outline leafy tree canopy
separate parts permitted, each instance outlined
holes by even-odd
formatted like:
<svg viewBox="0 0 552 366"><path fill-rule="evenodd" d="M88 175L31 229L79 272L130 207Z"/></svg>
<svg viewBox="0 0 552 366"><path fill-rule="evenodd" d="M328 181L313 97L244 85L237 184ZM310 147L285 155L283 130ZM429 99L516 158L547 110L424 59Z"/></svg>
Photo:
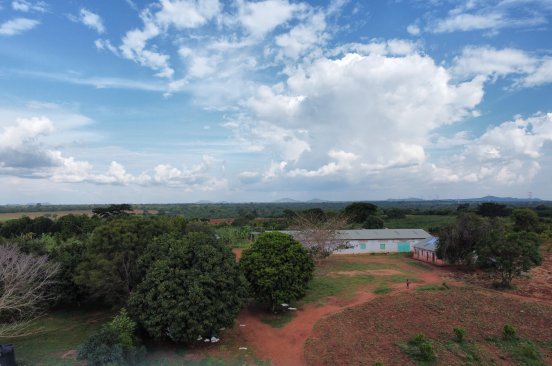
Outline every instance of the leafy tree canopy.
<svg viewBox="0 0 552 366"><path fill-rule="evenodd" d="M129 216L129 211L133 211L133 210L130 204L112 204L111 206L105 207L96 208L92 210L94 214L103 218L109 218L125 216Z"/></svg>
<svg viewBox="0 0 552 366"><path fill-rule="evenodd" d="M209 336L217 334L219 328L231 326L242 306L245 295L245 283L233 254L227 247L219 243L211 236L201 233L191 233L181 238L166 236L156 240L154 245L158 258L151 262L151 256L142 262L150 264L144 279L131 294L129 304L131 312L149 334L156 339L169 339L173 341L191 342L199 336Z"/></svg>
<svg viewBox="0 0 552 366"><path fill-rule="evenodd" d="M294 301L304 296L309 282L313 278L314 263L308 252L303 245L288 235L277 232L268 232L258 236L256 240L251 247L243 252L240 262L244 275L249 282L255 298L261 302L269 304L274 312L275 305L286 302Z"/></svg>
<svg viewBox="0 0 552 366"><path fill-rule="evenodd" d="M528 208L519 208L512 211L512 216L514 223L514 231L521 231L538 232L541 230L541 226L539 218L536 212Z"/></svg>
<svg viewBox="0 0 552 366"><path fill-rule="evenodd" d="M365 222L369 216L376 215L378 210L377 206L373 204L365 202L355 202L345 207L344 212L351 222L360 224Z"/></svg>
<svg viewBox="0 0 552 366"><path fill-rule="evenodd" d="M506 205L492 202L486 202L479 204L477 211L478 214L485 217L505 217L510 215L510 211Z"/></svg>

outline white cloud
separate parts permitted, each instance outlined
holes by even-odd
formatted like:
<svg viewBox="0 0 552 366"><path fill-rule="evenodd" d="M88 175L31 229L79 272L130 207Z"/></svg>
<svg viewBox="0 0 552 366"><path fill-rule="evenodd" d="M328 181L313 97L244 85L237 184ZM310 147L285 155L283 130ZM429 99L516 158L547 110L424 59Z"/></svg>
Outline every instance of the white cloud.
<svg viewBox="0 0 552 366"><path fill-rule="evenodd" d="M215 17L221 11L221 5L218 0L160 0L161 9L155 14L155 18L158 24L164 27L173 26L178 29L195 28L202 26Z"/></svg>
<svg viewBox="0 0 552 366"><path fill-rule="evenodd" d="M16 19L9 20L1 24L0 25L0 35L9 36L17 35L34 28L41 23L37 20L25 18L14 18Z"/></svg>
<svg viewBox="0 0 552 366"><path fill-rule="evenodd" d="M431 166L432 174L436 182L490 182L496 185L518 185L531 181L541 169L540 161L543 157L544 145L552 142L552 113L547 114L541 114L525 119L518 117L513 121L505 122L488 130L479 137L466 143L464 150L454 157L446 160L446 168L439 167L437 163Z"/></svg>
<svg viewBox="0 0 552 366"><path fill-rule="evenodd" d="M479 47L469 46L463 49L462 54L455 59L454 65L452 71L456 74L465 77L472 77L476 75L504 76L511 74L526 74L531 72L536 68L537 60L522 50L510 48L498 49L489 46Z"/></svg>
<svg viewBox="0 0 552 366"><path fill-rule="evenodd" d="M414 24L411 24L407 26L407 32L411 35L416 36L420 34L421 32L421 31L418 25Z"/></svg>
<svg viewBox="0 0 552 366"><path fill-rule="evenodd" d="M248 32L254 37L262 37L273 30L280 25L285 23L291 19L296 11L304 10L305 6L301 4L291 4L286 0L269 0L253 2L238 0L239 17L239 21Z"/></svg>
<svg viewBox="0 0 552 366"><path fill-rule="evenodd" d="M285 85L277 84L271 88L266 86L258 89L257 96L249 100L248 104L257 120L262 121L251 127L251 123L241 123L241 139L254 146L259 151L267 150L276 152L285 161L297 161L299 165L307 164L313 168L297 168L322 174L332 167L324 160L328 151L346 151L359 157L355 161L357 170L374 171L422 164L426 160L425 147L429 145L431 131L439 127L459 121L471 115L483 96L483 78L477 77L467 82L454 83L448 71L428 57L415 52L402 56L387 56L379 53L363 55L350 53L336 59L320 58L310 65L297 69L290 73Z"/></svg>
<svg viewBox="0 0 552 366"><path fill-rule="evenodd" d="M537 68L531 73L523 79L519 81L522 86L531 87L541 85L549 83L552 83L552 58L545 58Z"/></svg>
<svg viewBox="0 0 552 366"><path fill-rule="evenodd" d="M497 28L503 27L506 23L504 17L498 13L481 15L477 14L456 14L447 18L438 21L436 25L430 28L434 33L441 33L459 31L481 30Z"/></svg>
<svg viewBox="0 0 552 366"><path fill-rule="evenodd" d="M320 12L312 15L299 24L295 26L287 33L281 34L275 37L275 42L281 49L281 56L294 60L302 56L307 52L318 46L324 44L328 36L325 32L326 28L326 24L325 15Z"/></svg>
<svg viewBox="0 0 552 366"><path fill-rule="evenodd" d="M26 12L38 12L42 13L47 12L48 8L47 4L43 1L32 2L24 0L15 0L13 1L12 2L12 8L17 11Z"/></svg>
<svg viewBox="0 0 552 366"><path fill-rule="evenodd" d="M105 27L101 18L98 14L92 12L82 7L79 14L79 18L82 23L88 27L94 30L98 33L101 34L105 32Z"/></svg>

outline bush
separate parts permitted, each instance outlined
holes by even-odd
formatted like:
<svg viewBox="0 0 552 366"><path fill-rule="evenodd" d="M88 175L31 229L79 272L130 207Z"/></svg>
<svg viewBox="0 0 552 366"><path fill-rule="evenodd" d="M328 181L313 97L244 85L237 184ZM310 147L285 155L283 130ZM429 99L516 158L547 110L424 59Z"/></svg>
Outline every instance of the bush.
<svg viewBox="0 0 552 366"><path fill-rule="evenodd" d="M420 333L413 338L409 341L409 344L417 346L421 345L422 343L426 341L426 338L424 334Z"/></svg>
<svg viewBox="0 0 552 366"><path fill-rule="evenodd" d="M92 336L80 347L77 360L86 360L89 366L118 365L134 365L138 364L145 354L145 348L136 346L137 343L134 334L136 327L136 323L128 317L126 309L122 309L120 313L109 323L102 327L98 333Z"/></svg>
<svg viewBox="0 0 552 366"><path fill-rule="evenodd" d="M455 327L454 326L453 331L456 337L457 342L462 343L465 337L465 329L464 329L460 327Z"/></svg>
<svg viewBox="0 0 552 366"><path fill-rule="evenodd" d="M511 325L510 324L506 324L503 328L503 338L506 340L511 340L516 338L516 332L515 328Z"/></svg>
<svg viewBox="0 0 552 366"><path fill-rule="evenodd" d="M425 361L429 361L435 358L436 356L433 345L430 340L425 340L427 341L422 342L418 347L420 354L420 358Z"/></svg>

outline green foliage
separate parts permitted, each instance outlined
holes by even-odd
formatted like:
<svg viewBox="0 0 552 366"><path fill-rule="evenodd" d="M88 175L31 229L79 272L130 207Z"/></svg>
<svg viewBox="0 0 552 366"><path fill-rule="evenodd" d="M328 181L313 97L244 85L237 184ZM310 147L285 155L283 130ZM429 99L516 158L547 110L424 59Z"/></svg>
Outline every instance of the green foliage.
<svg viewBox="0 0 552 366"><path fill-rule="evenodd" d="M437 253L439 258L443 258L450 263L456 263L473 264L475 257L475 251L479 240L483 237L484 233L487 228L486 222L480 217L471 213L464 213L459 216L454 224L447 225L440 231Z"/></svg>
<svg viewBox="0 0 552 366"><path fill-rule="evenodd" d="M501 286L505 288L511 287L511 282L514 277L518 276L543 262L539 249L540 238L534 233L525 232L509 233L499 227L495 227L490 233L483 238L477 247L478 261L484 263L498 274L501 279Z"/></svg>
<svg viewBox="0 0 552 366"><path fill-rule="evenodd" d="M77 360L86 360L88 366L100 366L111 365L118 366L139 364L145 355L145 350L143 347L127 346L122 343L120 338L115 329L109 326L101 328L100 332L90 337L79 349Z"/></svg>
<svg viewBox="0 0 552 366"><path fill-rule="evenodd" d="M205 233L191 233L179 239L168 236L159 239L155 242L159 256L149 267L143 280L131 294L129 304L131 313L151 336L157 339L168 339L174 341L189 342L196 339L198 335L207 336L215 335L221 327L230 327L242 306L245 293L245 285L234 256L230 249Z"/></svg>
<svg viewBox="0 0 552 366"><path fill-rule="evenodd" d="M518 208L513 210L512 214L512 218L514 222L514 231L540 232L542 229L539 218L536 212L528 208Z"/></svg>
<svg viewBox="0 0 552 366"><path fill-rule="evenodd" d="M465 335L466 332L464 328L458 327L454 327L453 329L457 342L461 343L464 341Z"/></svg>
<svg viewBox="0 0 552 366"><path fill-rule="evenodd" d="M285 302L292 302L304 296L309 282L313 278L314 263L307 250L297 241L288 235L277 232L268 232L258 236L251 248L243 251L240 264L246 278L249 282L254 297L261 302L269 304L274 311L276 305Z"/></svg>
<svg viewBox="0 0 552 366"><path fill-rule="evenodd" d="M136 330L137 324L129 317L126 309L122 308L117 316L109 323L109 327L118 334L120 343L125 347L129 348L135 346L135 338L134 334Z"/></svg>
<svg viewBox="0 0 552 366"><path fill-rule="evenodd" d="M57 282L53 289L58 295L57 305L77 306L87 298L87 292L86 288L75 283L74 278L78 266L82 260L85 250L85 242L76 238L72 238L65 241L56 243L50 251L50 259L60 264L60 270L57 277Z"/></svg>
<svg viewBox="0 0 552 366"><path fill-rule="evenodd" d="M82 262L76 268L75 283L88 288L93 296L112 304L124 303L135 286L141 282L144 272L138 265L138 258L143 254L146 247L154 238L168 231L167 223L159 220L136 217L131 218L113 219L95 229L86 247Z"/></svg>
<svg viewBox="0 0 552 366"><path fill-rule="evenodd" d="M485 202L478 205L477 212L480 215L486 217L505 217L510 215L510 211L506 205L493 202Z"/></svg>
<svg viewBox="0 0 552 366"><path fill-rule="evenodd" d="M516 332L515 328L511 325L509 324L505 324L502 331L503 339L507 340L511 340L516 338Z"/></svg>
<svg viewBox="0 0 552 366"><path fill-rule="evenodd" d="M436 358L436 353L432 341L426 337L423 333L420 333L408 341L407 346L404 350L414 358L423 361L431 361Z"/></svg>
<svg viewBox="0 0 552 366"><path fill-rule="evenodd" d="M99 207L92 210L94 214L102 218L113 218L125 216L129 216L129 212L133 211L132 206L128 204L113 204L107 207Z"/></svg>
<svg viewBox="0 0 552 366"><path fill-rule="evenodd" d="M350 222L354 223L358 223L360 224L365 223L369 216L373 216L377 214L378 208L376 205L366 202L355 202L346 206L344 210L345 215L348 217Z"/></svg>
<svg viewBox="0 0 552 366"><path fill-rule="evenodd" d="M420 358L425 361L429 361L435 358L436 356L435 352L434 347L431 341L427 340L419 345L418 347L420 355Z"/></svg>
<svg viewBox="0 0 552 366"><path fill-rule="evenodd" d="M380 217L373 215L369 215L361 226L365 229L380 229L384 228L384 222Z"/></svg>
<svg viewBox="0 0 552 366"><path fill-rule="evenodd" d="M387 209L384 211L387 218L392 219L405 219L408 212L408 210L396 208L390 208L392 209Z"/></svg>
<svg viewBox="0 0 552 366"><path fill-rule="evenodd" d="M386 294L392 291L392 290L388 285L384 284L381 284L373 291L375 295L376 294L381 295Z"/></svg>

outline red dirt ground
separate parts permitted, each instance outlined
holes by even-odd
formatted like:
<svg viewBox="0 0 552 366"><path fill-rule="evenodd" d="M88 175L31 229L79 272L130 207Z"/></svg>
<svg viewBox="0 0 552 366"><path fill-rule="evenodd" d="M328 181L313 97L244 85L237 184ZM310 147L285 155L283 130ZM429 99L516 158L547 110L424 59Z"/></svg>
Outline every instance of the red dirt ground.
<svg viewBox="0 0 552 366"><path fill-rule="evenodd" d="M243 345L254 350L255 355L260 359L269 359L274 366L286 366L305 365L304 349L305 341L311 336L315 323L326 316L340 312L347 308L368 302L379 296L372 293L375 285L371 284L360 290L353 299L343 300L331 297L322 307L311 304L304 306L288 324L281 328L275 328L260 321L260 313L250 309L244 310L237 319L231 337L243 340ZM358 262L383 263L397 265L413 273L415 277L424 281L423 285L428 284L442 283L441 270L437 268L432 271L426 271L401 263L402 259L392 258L381 256L347 256L352 261ZM398 283L391 286L397 292L412 291L421 284L412 283L408 291L404 283ZM380 275L388 275L388 271L404 274L394 270L375 270L369 272L384 271ZM233 249L234 253L241 254L240 250ZM346 257L340 255L340 259Z"/></svg>

